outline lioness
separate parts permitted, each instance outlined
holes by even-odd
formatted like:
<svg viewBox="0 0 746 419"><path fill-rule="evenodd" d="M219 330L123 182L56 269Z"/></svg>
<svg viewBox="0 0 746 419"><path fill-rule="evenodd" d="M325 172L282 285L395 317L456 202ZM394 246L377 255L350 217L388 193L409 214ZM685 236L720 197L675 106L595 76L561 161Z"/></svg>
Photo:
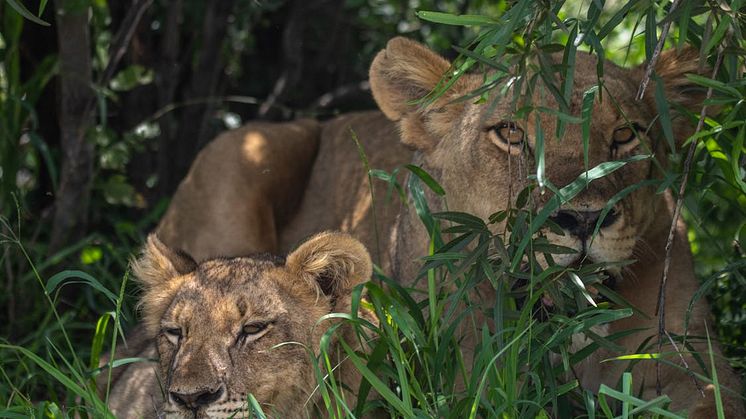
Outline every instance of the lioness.
<svg viewBox="0 0 746 419"><path fill-rule="evenodd" d="M594 101L586 166L581 125L568 125L563 137L555 140L557 116L538 111L539 106L558 110L559 106L540 80L530 103L535 107L523 121L512 117L509 99L493 108L470 101L453 101L483 84L484 74L465 75L441 98L425 110L411 104L435 88L451 64L421 45L397 37L376 57L370 70L371 89L381 110L400 127L402 141L417 149L415 160L447 190L450 210L465 211L486 219L493 212L510 207L512 196L529 184L526 173L536 167L535 150L538 123L548 138L544 141L545 177L559 188L572 182L586 170L603 162L651 152L665 165L666 145L655 103L655 87L648 87L644 100L636 101L634 97L644 73L643 68L623 69L609 63L604 63L603 99ZM592 183L553 215L553 219L564 231L563 235L547 233L549 241L578 251L557 261L565 265L586 261L613 262L634 258L638 260L624 271L615 290L644 313L610 324L607 333L646 327L646 332L633 334L616 341L633 354L647 337L657 334L656 302L663 268L665 243L671 222L671 212L664 195L656 195L654 188L639 188L618 202L600 225L599 235L592 237L600 213L611 199L626 187L656 176L656 167L652 159L630 163L615 172ZM669 333L683 335L686 309L699 284L694 274L685 226L679 222L668 279L665 326ZM678 56L673 50L662 55L655 69L673 109L684 108L700 114L704 92L684 76L699 71L698 52L689 50ZM716 418L713 386L706 386L703 398L690 378L680 369L663 366L661 375L662 389L672 400L671 409L687 409L691 418ZM413 212L402 213L394 232L397 239L392 254L395 276L412 279L417 258L426 253L427 233ZM569 111L578 116L585 92L600 83L596 73L597 63L595 55L577 54ZM595 390L601 384L616 386L627 363L606 361L577 371L582 386ZM654 398L656 391L655 361L637 363L632 371L642 388L634 390L645 398ZM709 306L701 298L694 307L688 334L705 337ZM672 112L674 136L679 147L693 131L689 122L676 112ZM740 381L724 362L717 362L719 382L738 393L741 389ZM723 392L726 417L744 418L743 402L732 393ZM541 207L551 194L535 190L532 198ZM595 356L598 361L619 355L598 350ZM708 345L700 341L692 344L696 351L706 354ZM690 367L699 372L696 360L684 353ZM720 349L714 344L715 357L720 359ZM554 63L561 63L561 56L553 56ZM431 201L431 207L440 208L437 201ZM679 358L671 357L670 362L679 363Z"/></svg>
<svg viewBox="0 0 746 419"><path fill-rule="evenodd" d="M110 408L119 417L240 417L248 411L247 396L252 393L265 412L279 418L306 417L310 411L323 411L312 363L308 350L318 354L321 336L330 325L328 321L317 324L322 317L333 312L350 313L352 288L370 278L373 269L370 256L361 243L347 234L327 232L313 237L289 254L286 260L270 255L213 259L197 263L188 255L165 246L154 234L149 237L142 255L133 265L133 273L144 289L141 299L146 338L132 342L133 348L144 342L138 356L159 357L158 374L146 364L135 364L116 378ZM349 362L341 362L336 377L349 389L358 389L360 376ZM355 333L350 326L344 325L335 336L330 348L336 348L339 336L353 345ZM332 366L340 363L337 352L331 350Z"/></svg>

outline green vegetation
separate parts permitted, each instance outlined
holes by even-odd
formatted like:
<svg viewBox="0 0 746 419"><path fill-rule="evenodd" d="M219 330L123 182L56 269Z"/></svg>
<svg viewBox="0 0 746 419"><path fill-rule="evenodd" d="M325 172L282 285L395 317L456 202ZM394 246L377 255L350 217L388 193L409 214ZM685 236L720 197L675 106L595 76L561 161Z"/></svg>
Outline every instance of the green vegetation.
<svg viewBox="0 0 746 419"><path fill-rule="evenodd" d="M116 60L118 29L112 23L117 6L102 0L67 2L92 13L89 23L96 92L85 137L92 148L88 205L82 208L86 221L71 230L63 246L53 245L53 202L60 190L65 144L58 140L46 98L60 72L61 57L53 47L28 52L33 39L23 35L51 30L40 23L53 23L52 6L41 0L35 14L15 0L3 0L0 8L0 290L0 417L104 417L107 399L96 394L94 380L101 355L113 348L123 329L134 325L136 290L127 280L127 263L163 212L175 183L163 173L183 173L194 153L179 155L177 165L150 167L145 176L138 174L146 155L163 156L163 150L178 133L179 120L189 120L193 109L201 110L194 147L241 115L259 116L251 95L267 97L275 74L261 65L262 40L282 12L300 7L293 2L234 1L228 14L247 18L228 20L226 41L218 46L224 61L222 83L246 96L221 97L221 92L196 90L196 97L165 96L147 116L134 107L144 90L170 76L159 61L150 68L129 56L107 76L108 64ZM405 289L381 271L358 294L354 304L375 312L379 325L351 315L348 322L379 337L371 342L359 342L370 351L354 351L351 341L343 350L366 378L360 400L344 400L327 362L319 362L319 391L330 413L338 417L357 416L378 407L395 417L604 418L638 416L677 418L679 413L666 410L669 399L640 400L631 390L639 378L627 373L615 388L603 386L597 395L583 389L567 372L599 347L614 347L613 338L599 338L579 353L568 350L572 335L632 313L602 285L604 264L587 265L570 273L550 268L537 275L518 269L520 265L537 266L534 251L561 252L540 238L531 239L544 219L523 192L517 207L484 220L460 212L431 213L421 200L411 200L431 232L432 252L423 262L423 291ZM702 287L696 298L709 298L717 321L712 324L735 367L746 367L746 266L742 244L746 231L746 186L744 164L746 149L745 8L741 1L722 3L631 1L543 2L520 0L513 2L422 1L412 8L392 0L348 0L343 11L354 19L349 30L361 55L343 72L351 80L362 80L372 56L396 32L427 41L434 49L458 48L455 70L495 69L506 72L505 78L489 79L469 100L489 103L514 67L528 80L547 69L529 64L542 55L563 50L572 75L572 54L585 50L627 67L651 59L659 42L669 48L695 47L718 71L712 78L692 76L691 81L713 92L706 105L719 109L681 149L669 148L673 164L653 187L678 194L681 183L686 182L682 203ZM321 108L311 103L319 94L304 87L291 94L281 90L272 108L286 118L285 108L298 107L298 114L328 115L347 107ZM388 181L415 197L431 192L442 195L436 181L416 172L406 180L400 175L371 171L374 182ZM167 27L172 5L179 3L187 26L197 26L203 5L158 0L146 19L150 27ZM498 295L498 307L485 315L471 301L478 286L486 284ZM207 36L191 42L188 55L175 62L198 74ZM470 360L455 336L464 327L481 337ZM593 284L613 303L589 304L586 289ZM536 308L544 294L552 295L560 308L551 314ZM488 222L508 219L510 236L490 232ZM582 124L584 116L556 110L563 124ZM311 37L305 47L317 52L322 41ZM542 184L541 158L531 173ZM368 391L376 391L381 399L363 402ZM324 82L334 78L309 65ZM496 332L489 332L485 318L490 319ZM137 42L152 41L141 32ZM546 141L555 141L554 133L546 133Z"/></svg>

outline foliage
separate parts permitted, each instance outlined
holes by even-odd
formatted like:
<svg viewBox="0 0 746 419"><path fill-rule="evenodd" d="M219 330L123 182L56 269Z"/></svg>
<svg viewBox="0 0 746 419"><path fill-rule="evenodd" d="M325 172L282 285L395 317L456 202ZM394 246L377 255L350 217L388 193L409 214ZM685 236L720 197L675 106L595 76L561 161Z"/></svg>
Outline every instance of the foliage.
<svg viewBox="0 0 746 419"><path fill-rule="evenodd" d="M354 303L376 314L378 325L353 315L347 320L359 330L360 340L342 348L367 379L360 400L344 400L323 351L319 355L318 389L328 410L338 417L380 409L395 417L611 417L614 406L631 415L646 412L654 417L679 417L666 411L667 398L643 401L630 391L635 377L627 374L615 388L603 387L597 396L565 379L567 371L599 347L613 345L610 339L596 339L583 351L571 354L567 349L571 335L631 314L630 308L593 307L587 299L590 285L623 307L611 291L602 287L605 265L588 265L578 269L538 269L534 251L562 252L534 235L543 217L526 201L485 221L463 213L432 213L419 207L432 234L431 254L424 259L422 272L426 293L405 289L381 272L358 293ZM30 70L23 67L23 32L44 19L45 0L35 16L15 0L5 0L0 6L0 205L3 278L0 354L0 416L105 416L105 400L96 395L93 381L102 352L114 349L125 320L134 318L132 293L126 275L128 260L162 213L165 202L144 197L160 179L152 172L138 185L131 169L143 154L156 153L168 124L151 112L128 125L119 121L128 99L158 83L161 68L131 62L121 68L107 86L98 86L97 122L87 136L97 146L93 204L94 225L85 239L49 256L46 251L45 193L56 191L61 147L40 131L55 122L39 111L41 97L58 71L56 54L48 54ZM707 103L721 109L692 140L694 155L684 200L692 247L703 286L700 293L710 296L718 321L718 332L741 368L745 364L746 308L742 238L746 232L746 186L743 167L746 124L744 69L743 10L740 0L727 5L682 1L675 11L671 2L631 2L435 1L347 0L343 9L351 15L360 57L348 66L358 79L364 78L371 58L393 34L402 33L424 40L436 49L458 53L454 75L477 69L497 70L470 99L490 104L502 82L517 75L526 80L547 74L541 56L563 50L572 75L572 54L585 50L623 65L639 64L652 56L663 26L673 24L665 42L668 47L691 45L721 64L715 77L692 79L715 94ZM250 95L267 95L275 73L259 57L263 33L287 3L238 1L235 8L249 17L230 22L222 54L227 58L224 83ZM95 69L101 73L111 58L113 2L80 2L91 9ZM674 162L656 187L677 191L686 167L686 148L669 150ZM426 193L423 184L440 193L434 180L412 168L407 190L414 196ZM225 101L210 116L227 124L227 115L242 119L255 114ZM465 327L484 337L470 354L454 336ZM204 10L197 2L185 2L187 27L198 27ZM475 301L485 289L498 295L498 306L486 311ZM161 27L169 16L166 2L158 2L150 25ZM508 218L511 235L493 234L489 223ZM310 109L315 91L300 98L287 97L287 104ZM560 306L558 312L547 312L539 301L548 292ZM584 118L559 108L560 126ZM542 177L540 156L534 171L537 187L552 187ZM200 48L188 49L184 68L199 60ZM171 98L165 115L187 105ZM370 175L396 182L396 175L373 170ZM558 103L566 103L564 86L556 86ZM367 389L381 396L375 401L363 402ZM494 324L495 334L485 326L488 318ZM64 292L80 282L73 295Z"/></svg>

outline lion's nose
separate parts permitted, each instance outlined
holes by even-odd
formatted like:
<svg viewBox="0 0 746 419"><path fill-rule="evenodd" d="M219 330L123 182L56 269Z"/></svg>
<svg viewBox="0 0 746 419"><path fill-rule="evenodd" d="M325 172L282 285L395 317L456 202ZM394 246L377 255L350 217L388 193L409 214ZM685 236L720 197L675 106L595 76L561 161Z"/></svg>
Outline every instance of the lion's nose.
<svg viewBox="0 0 746 419"><path fill-rule="evenodd" d="M191 410L195 410L199 408L210 404L218 400L222 396L224 389L222 386L216 390L204 390L186 394L184 393L170 392L170 395L173 401Z"/></svg>
<svg viewBox="0 0 746 419"><path fill-rule="evenodd" d="M559 213L549 218L554 222L569 233L582 239L586 239L594 231L600 215L602 211L581 211L561 210L557 212ZM614 224L619 217L618 213L613 209L606 214L600 225L601 229L606 228Z"/></svg>

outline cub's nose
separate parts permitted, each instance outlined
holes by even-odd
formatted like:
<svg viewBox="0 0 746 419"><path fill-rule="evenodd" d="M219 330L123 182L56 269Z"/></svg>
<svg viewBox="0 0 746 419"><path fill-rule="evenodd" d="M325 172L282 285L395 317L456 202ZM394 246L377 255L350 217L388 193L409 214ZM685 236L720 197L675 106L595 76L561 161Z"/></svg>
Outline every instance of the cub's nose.
<svg viewBox="0 0 746 419"><path fill-rule="evenodd" d="M561 210L557 212L559 213L549 218L554 222L569 233L581 239L586 239L594 231L600 215L602 211L583 211ZM600 226L601 229L606 228L614 224L618 220L619 215L616 211L612 209L605 216Z"/></svg>
<svg viewBox="0 0 746 419"><path fill-rule="evenodd" d="M191 410L196 410L201 407L206 406L218 400L222 395L225 389L221 386L216 390L204 390L187 394L175 392L170 392L170 396L174 402Z"/></svg>

